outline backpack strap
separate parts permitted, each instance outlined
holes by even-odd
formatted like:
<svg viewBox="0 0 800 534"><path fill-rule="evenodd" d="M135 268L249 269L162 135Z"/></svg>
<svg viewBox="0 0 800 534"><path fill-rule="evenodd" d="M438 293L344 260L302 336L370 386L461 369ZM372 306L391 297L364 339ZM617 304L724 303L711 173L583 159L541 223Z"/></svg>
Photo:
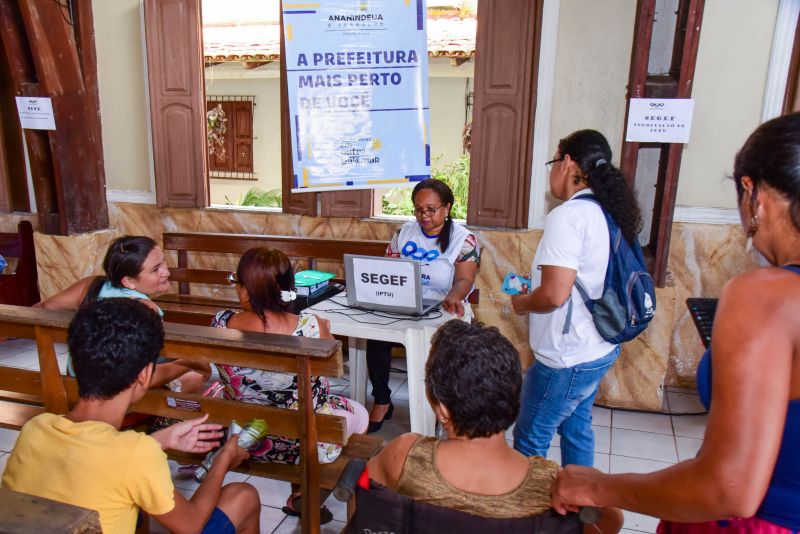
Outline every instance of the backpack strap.
<svg viewBox="0 0 800 534"><path fill-rule="evenodd" d="M572 318L573 304L571 294L568 301L568 309L564 325L562 329L562 335L565 335L569 333ZM576 276L575 285L584 303L591 312L591 308L589 306L592 300L589 296L585 288ZM581 199L595 202L602 209L602 207L593 194L589 193L573 197L573 199Z"/></svg>

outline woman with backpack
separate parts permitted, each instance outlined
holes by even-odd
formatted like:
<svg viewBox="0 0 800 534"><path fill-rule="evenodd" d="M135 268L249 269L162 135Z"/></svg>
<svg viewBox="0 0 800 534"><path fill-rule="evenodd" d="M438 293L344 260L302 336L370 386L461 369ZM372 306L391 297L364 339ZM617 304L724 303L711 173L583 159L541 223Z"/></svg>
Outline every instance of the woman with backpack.
<svg viewBox="0 0 800 534"><path fill-rule="evenodd" d="M569 467L561 472L554 488L553 506L560 512L582 505L615 506L665 519L657 531L666 534L711 532L788 534L800 531L800 325L800 113L792 113L763 123L749 138L736 156L733 173L741 222L749 243L770 265L738 275L724 285L715 315L711 345L698 364L697 386L701 401L709 410L707 427L698 456L653 473L608 475L582 467Z"/></svg>
<svg viewBox="0 0 800 534"><path fill-rule="evenodd" d="M531 269L531 292L512 296L512 306L517 314L530 314L530 343L536 360L525 376L520 413L514 428L514 448L528 456L545 456L556 431L561 437L562 465L573 464L592 466L594 462L594 438L591 409L599 383L619 355L619 345L608 341L599 333L591 313L576 286L577 281L590 299L602 296L610 254L609 228L605 213L609 215L628 244L638 247L636 240L642 225L641 214L633 191L620 171L611 164L612 152L603 134L593 130L579 130L561 140L553 160L547 163L551 195L565 202L552 210L547 217L543 236L537 249Z"/></svg>

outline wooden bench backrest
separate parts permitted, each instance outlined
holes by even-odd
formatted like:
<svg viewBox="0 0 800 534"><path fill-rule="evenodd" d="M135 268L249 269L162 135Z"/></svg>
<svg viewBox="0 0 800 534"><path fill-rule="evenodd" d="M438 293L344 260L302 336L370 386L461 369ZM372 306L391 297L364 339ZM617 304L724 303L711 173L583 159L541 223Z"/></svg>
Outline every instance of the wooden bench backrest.
<svg viewBox="0 0 800 534"><path fill-rule="evenodd" d="M179 294L189 294L188 283L226 284L228 271L189 268L188 252L196 252L242 254L252 247L262 247L277 248L291 258L305 259L311 269L315 268L317 260L343 261L344 254L355 254L379 256L384 255L388 242L376 240L360 240L290 236L243 234L172 232L164 232L163 237L163 249L167 251L176 250L178 257L178 268L170 268L170 281L179 282Z"/></svg>
<svg viewBox="0 0 800 534"><path fill-rule="evenodd" d="M209 420L227 426L233 418L244 424L255 416L268 421L271 434L301 439L301 450L308 443L322 442L347 444L345 421L340 417L314 413L310 384L311 375L338 377L343 375L341 342L290 336L244 332L183 324L165 323L165 344L162 355L200 362L217 363L298 374L300 410L291 410L174 392L164 389L151 389L130 411L181 419L196 417L195 412L170 407L173 399L185 399L199 404L199 412L209 413ZM48 412L65 413L78 399L76 380L60 375L53 343L66 342L67 329L74 313L0 305L0 331L9 336L36 339L39 353L40 372L26 371L7 373L3 370L0 388L16 385L15 391L33 393L35 389L34 376L40 376L41 397ZM296 481L300 479L298 466L278 466L271 463L246 466L245 471ZM315 444L310 450L313 454L303 455L318 462Z"/></svg>
<svg viewBox="0 0 800 534"><path fill-rule="evenodd" d="M0 254L6 258L11 257L18 259L14 274L0 274L0 303L27 306L32 305L40 300L33 233L33 227L29 221L21 221L18 226L18 233L0 233Z"/></svg>

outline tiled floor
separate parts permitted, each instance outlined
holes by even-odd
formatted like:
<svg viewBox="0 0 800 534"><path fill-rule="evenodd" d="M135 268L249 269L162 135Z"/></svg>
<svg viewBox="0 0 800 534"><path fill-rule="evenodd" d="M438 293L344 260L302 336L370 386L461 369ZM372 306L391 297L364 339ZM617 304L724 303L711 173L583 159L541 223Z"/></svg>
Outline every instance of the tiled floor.
<svg viewBox="0 0 800 534"><path fill-rule="evenodd" d="M594 407L593 414L596 443L595 467L605 472L613 473L654 471L691 457L696 453L702 442L706 419L706 415L677 415L704 411L695 392L668 388L665 398L665 407L672 415L646 414ZM258 489L262 501L261 528L262 533L281 534L299 532L299 520L284 515L280 509L289 493L289 483L230 473L226 481L248 481ZM405 373L392 371L390 383L395 407L393 419L385 423L379 434L387 441L409 430L408 393ZM38 358L34 343L26 340L11 340L0 344L0 365L34 369L38 369ZM655 532L658 519L625 511L625 524L622 532ZM325 504L333 511L334 521L323 527L322 533L339 533L344 526L346 506L330 497ZM0 429L0 473L5 467L5 463L18 435L16 431ZM176 465L171 463L176 487L186 496L190 496L198 485L191 480L178 478ZM349 390L347 380L332 381L333 390L346 396ZM560 462L560 450L556 436L547 457ZM63 373L66 360L66 346L57 347L59 363ZM405 360L393 360L393 366L401 370L405 365ZM153 521L153 532L165 532Z"/></svg>

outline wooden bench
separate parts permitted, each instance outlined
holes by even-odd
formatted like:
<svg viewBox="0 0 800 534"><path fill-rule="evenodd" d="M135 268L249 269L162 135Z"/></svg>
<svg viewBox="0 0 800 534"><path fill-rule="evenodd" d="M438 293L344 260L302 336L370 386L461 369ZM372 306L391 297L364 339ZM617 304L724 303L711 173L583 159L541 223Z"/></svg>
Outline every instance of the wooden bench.
<svg viewBox="0 0 800 534"><path fill-rule="evenodd" d="M0 488L0 532L7 533L28 533L32 534L45 532L55 534L102 534L98 512L52 500Z"/></svg>
<svg viewBox="0 0 800 534"><path fill-rule="evenodd" d="M227 426L233 418L244 423L255 417L268 421L271 434L300 439L300 465L288 465L245 462L236 471L300 484L302 495L302 532L319 532L320 488L331 490L350 457L368 459L378 451L383 442L380 437L361 435L346 436L345 420L339 417L314 413L310 376L342 377L343 371L341 345L338 341L236 331L167 322L165 328L164 355L205 363L217 363L298 374L298 411L168 391L164 389L152 389L137 403L131 407L131 411L180 419L196 417L198 413L171 407L177 398L196 403L200 412L209 414L209 420ZM67 328L74 313L0 305L0 331L9 336L35 339L39 354L40 372L0 369L0 388L15 387L20 399L7 398L0 400L0 418L9 417L6 427L19 426L40 412L65 413L78 399L75 379L60 375L54 343L66 341ZM342 453L335 463L318 464L317 441L344 445ZM199 464L201 456L171 452L170 457Z"/></svg>
<svg viewBox="0 0 800 534"><path fill-rule="evenodd" d="M9 274L0 274L0 303L24 306L31 306L40 300L33 232L33 227L29 221L21 221L18 225L18 233L0 233L0 255L7 259L16 257L17 263L13 273Z"/></svg>
<svg viewBox="0 0 800 534"><path fill-rule="evenodd" d="M295 262L302 262L303 268L314 269L324 262L342 263L344 254L383 256L389 243L378 240L361 240L270 235L176 232L164 232L163 237L163 251L177 251L177 268L170 268L170 280L178 283L179 293L163 295L155 299L164 312L166 321L207 326L216 312L228 308L236 310L240 308L238 301L190 294L190 284L204 284L228 286L227 275L236 268L238 257L252 247L266 247L279 249ZM224 254L237 254L224 269L202 269L189 267L189 253ZM478 303L478 289L470 294L468 299L473 305ZM344 282L340 278L333 282Z"/></svg>
<svg viewBox="0 0 800 534"><path fill-rule="evenodd" d="M295 262L300 262L304 268L315 269L323 262L342 263L344 254L383 256L389 242L376 240L360 240L271 235L175 232L164 232L163 237L163 251L177 251L177 267L170 267L170 280L178 283L178 293L159 296L156 301L165 313L165 320L189 324L208 325L216 312L226 308L239 309L238 300L192 295L190 284L204 284L228 286L227 275L237 267L239 257L252 247L265 247L279 249ZM223 269L206 269L189 267L189 254L236 254Z"/></svg>

